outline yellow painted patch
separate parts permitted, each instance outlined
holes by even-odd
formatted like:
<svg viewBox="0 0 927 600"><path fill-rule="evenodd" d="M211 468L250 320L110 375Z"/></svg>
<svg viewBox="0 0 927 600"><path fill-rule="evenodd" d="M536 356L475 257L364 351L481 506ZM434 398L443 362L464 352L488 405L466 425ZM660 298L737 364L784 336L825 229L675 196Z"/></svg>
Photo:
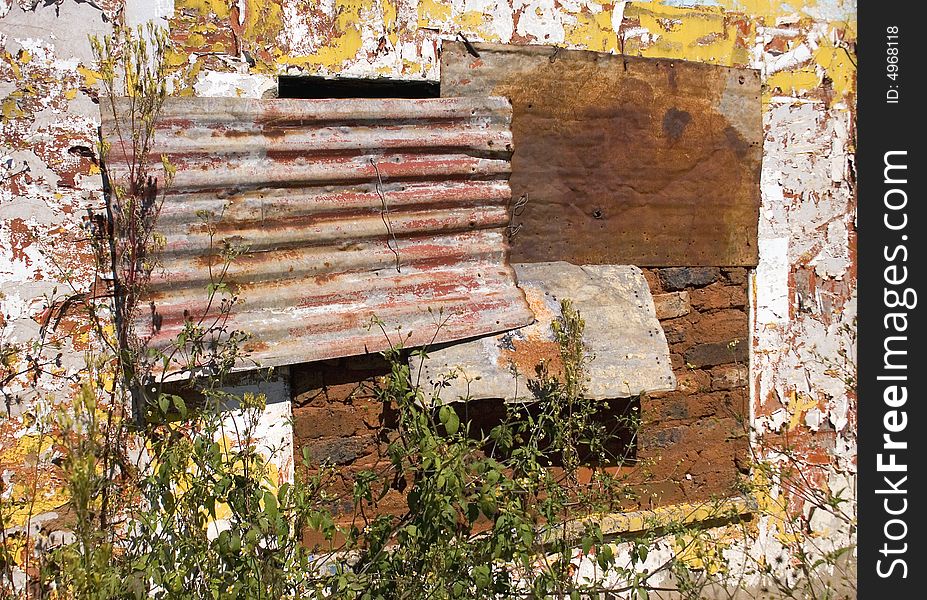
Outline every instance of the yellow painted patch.
<svg viewBox="0 0 927 600"><path fill-rule="evenodd" d="M185 43L186 46L196 48L201 48L205 45L206 41L205 36L199 33L191 33L188 37Z"/></svg>
<svg viewBox="0 0 927 600"><path fill-rule="evenodd" d="M32 58L32 54L27 51L23 49L19 54L19 62L22 64L26 64L30 62Z"/></svg>
<svg viewBox="0 0 927 600"><path fill-rule="evenodd" d="M705 570L710 575L726 572L727 566L722 550L731 545L714 541L698 535L684 535L678 537L673 541L676 548L676 559L691 569Z"/></svg>
<svg viewBox="0 0 927 600"><path fill-rule="evenodd" d="M335 69L350 61L355 60L363 44L361 32L369 4L369 0L336 0L334 11L336 15L333 31L328 44L318 49L314 54L299 56L281 55L276 58L277 65L288 66L299 66L303 67L312 66Z"/></svg>
<svg viewBox="0 0 927 600"><path fill-rule="evenodd" d="M198 14L204 16L212 14L219 18L228 18L230 14L230 9L231 3L226 0L175 0L175 15L185 10L194 11Z"/></svg>
<svg viewBox="0 0 927 600"><path fill-rule="evenodd" d="M570 44L584 47L589 50L603 52L614 51L618 49L618 38L612 27L610 10L603 10L598 13L594 14L587 10L583 10L576 15L577 21L575 25L565 25L565 40Z"/></svg>
<svg viewBox="0 0 927 600"><path fill-rule="evenodd" d="M69 89L67 89L64 93L65 98L68 100L73 100L77 95L78 90L73 88Z"/></svg>
<svg viewBox="0 0 927 600"><path fill-rule="evenodd" d="M11 96L3 100L2 107L2 116L5 121L13 119L21 118L25 116L25 112L20 109L15 98Z"/></svg>
<svg viewBox="0 0 927 600"><path fill-rule="evenodd" d="M3 58L9 65L13 73L13 76L15 80L21 79L22 75L20 67L17 63L8 52L4 52Z"/></svg>
<svg viewBox="0 0 927 600"><path fill-rule="evenodd" d="M817 400L805 394L792 392L788 408L790 415L789 429L792 430L799 426L803 422L803 418L807 411L818 406Z"/></svg>
<svg viewBox="0 0 927 600"><path fill-rule="evenodd" d="M478 31L483 27L485 18L483 13L479 11L466 11L454 17L454 23L460 28L471 31Z"/></svg>
<svg viewBox="0 0 927 600"><path fill-rule="evenodd" d="M381 0L381 6L384 28L390 42L394 47L397 45L399 36L397 25L397 8L394 0Z"/></svg>
<svg viewBox="0 0 927 600"><path fill-rule="evenodd" d="M38 481L34 487L29 480L21 481L22 474L14 475L14 483L9 491L8 500L4 501L7 509L4 513L7 526L22 526L33 516L55 510L67 503L68 497L63 489L55 485L52 479L37 466L53 447L53 439L47 435L25 435L16 439L13 445L0 451L0 464L5 469L18 469L21 474L25 469L28 478L36 477Z"/></svg>
<svg viewBox="0 0 927 600"><path fill-rule="evenodd" d="M800 16L810 16L811 9L816 8L825 3L831 6L846 7L852 8L855 4L855 0L826 0L822 2L818 0L715 0L718 5L727 11L735 11L751 15L753 18L762 20L767 26L774 26L778 18L796 15Z"/></svg>
<svg viewBox="0 0 927 600"><path fill-rule="evenodd" d="M819 46L814 55L815 62L824 68L826 75L832 82L834 92L836 96L842 98L854 93L856 86L856 68L847 50L842 47L835 46L829 37L820 42Z"/></svg>
<svg viewBox="0 0 927 600"><path fill-rule="evenodd" d="M78 72L83 78L84 83L86 87L91 87L95 85L98 80L102 77L101 73L95 70L90 69L83 66L78 66L77 69Z"/></svg>
<svg viewBox="0 0 927 600"><path fill-rule="evenodd" d="M625 17L638 19L642 27L647 29L656 39L647 44L635 44L639 53L643 56L657 58L671 58L731 66L737 64L734 59L743 60L745 52L735 50L736 34L729 26L722 8L713 6L692 8L665 6L653 4L639 5L630 3L625 10ZM631 48L626 47L627 53Z"/></svg>
<svg viewBox="0 0 927 600"><path fill-rule="evenodd" d="M277 3L260 0L247 0L243 29L243 38L250 43L260 41L266 43L274 41L283 29L283 16L281 6Z"/></svg>
<svg viewBox="0 0 927 600"><path fill-rule="evenodd" d="M812 90L816 88L820 85L821 79L816 70L812 65L801 69L790 71L781 71L774 74L766 80L765 85L768 93L776 95L780 94L795 95L803 91Z"/></svg>
<svg viewBox="0 0 927 600"><path fill-rule="evenodd" d="M418 27L438 27L446 23L451 18L452 8L450 2L438 0L419 0L418 7Z"/></svg>

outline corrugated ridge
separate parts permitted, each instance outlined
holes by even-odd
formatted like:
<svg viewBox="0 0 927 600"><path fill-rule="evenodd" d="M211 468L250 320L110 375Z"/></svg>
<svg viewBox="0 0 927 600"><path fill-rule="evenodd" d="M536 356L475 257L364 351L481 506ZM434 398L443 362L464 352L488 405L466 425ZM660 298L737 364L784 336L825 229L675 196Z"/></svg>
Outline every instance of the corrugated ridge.
<svg viewBox="0 0 927 600"><path fill-rule="evenodd" d="M275 100L183 98L166 101L148 159L159 185L163 186L162 157L177 169L161 206L157 230L163 243L145 298L153 305L136 319L136 331L155 347L168 348L188 318L217 310L218 302L208 303L207 288L221 271L237 301L224 328L249 332L251 358L265 365L289 364L382 350L392 342L370 325L375 316L390 330L402 329L406 345L421 345L434 339L444 342L519 327L533 318L507 262L506 228L510 198L511 108L504 98L431 99ZM125 145L117 142L113 117L104 113L103 129L111 143L106 159L117 185L127 177ZM239 256L226 265L221 252L231 247Z"/></svg>

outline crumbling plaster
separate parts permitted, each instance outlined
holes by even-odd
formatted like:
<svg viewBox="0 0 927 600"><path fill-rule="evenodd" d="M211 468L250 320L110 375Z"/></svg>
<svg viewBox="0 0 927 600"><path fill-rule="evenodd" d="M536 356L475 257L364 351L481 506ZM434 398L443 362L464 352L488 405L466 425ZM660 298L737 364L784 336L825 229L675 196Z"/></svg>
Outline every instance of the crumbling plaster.
<svg viewBox="0 0 927 600"><path fill-rule="evenodd" d="M305 74L438 80L440 40L463 35L472 41L550 44L601 51L752 67L762 72L765 133L759 235L760 262L752 278L752 360L753 421L759 458L775 463L783 456L762 441L788 433L805 448L824 448L810 469L812 480L853 495L855 455L855 282L855 0L665 0L661 2L596 2L589 0L181 0L78 1L0 0L0 287L0 338L4 345L27 345L38 336L41 317L52 294L85 290L94 277L79 241L86 211L99 209L102 202L98 169L85 149L94 149L98 119L94 72L86 35L106 32L119 17L132 24L152 19L169 24L173 41L167 60L175 68L174 93L260 97L273 94L276 74ZM0 431L4 483L14 490L30 477L45 477L48 511L59 501L51 470L26 475L16 464L23 451L49 460L34 428L50 402L66 401L70 384L77 376L86 335L76 323L62 341L62 377L42 382L36 395L23 379L10 381L3 392L14 401ZM761 521L758 542L748 548L732 545L725 559L734 566L748 555L773 559L785 543L774 516ZM837 543L854 541L846 527L815 516L812 533ZM3 356L13 370L25 360L24 351ZM287 412L286 398L271 398L274 410ZM770 501L787 492L773 485Z"/></svg>

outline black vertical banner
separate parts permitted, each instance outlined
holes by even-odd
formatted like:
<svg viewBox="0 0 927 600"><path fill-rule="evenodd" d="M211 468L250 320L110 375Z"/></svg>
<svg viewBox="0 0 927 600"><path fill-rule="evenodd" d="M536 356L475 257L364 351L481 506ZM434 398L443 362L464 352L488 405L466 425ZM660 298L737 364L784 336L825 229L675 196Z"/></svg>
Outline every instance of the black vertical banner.
<svg viewBox="0 0 927 600"><path fill-rule="evenodd" d="M858 446L858 581L860 598L921 598L925 593L923 558L927 545L923 524L927 481L927 416L924 409L924 344L921 303L927 300L923 285L927 264L923 241L927 233L927 212L923 207L922 180L925 176L918 131L922 130L924 102L919 81L923 76L920 47L925 43L914 10L919 3L861 1L859 5L857 150L859 335Z"/></svg>

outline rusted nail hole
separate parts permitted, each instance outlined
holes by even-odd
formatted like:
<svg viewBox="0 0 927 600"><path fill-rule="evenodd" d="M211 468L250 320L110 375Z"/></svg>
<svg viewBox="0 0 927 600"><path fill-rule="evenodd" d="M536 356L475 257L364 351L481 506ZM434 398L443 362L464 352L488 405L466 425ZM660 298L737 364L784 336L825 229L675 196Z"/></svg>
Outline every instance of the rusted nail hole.
<svg viewBox="0 0 927 600"><path fill-rule="evenodd" d="M533 108L533 104L529 103L527 106L528 109L532 109Z"/></svg>
<svg viewBox="0 0 927 600"><path fill-rule="evenodd" d="M742 75L738 77L738 80L739 84L743 85L745 83L745 79Z"/></svg>
<svg viewBox="0 0 927 600"><path fill-rule="evenodd" d="M592 213L593 218L598 219L602 219L603 217L603 212L599 209L594 209Z"/></svg>

